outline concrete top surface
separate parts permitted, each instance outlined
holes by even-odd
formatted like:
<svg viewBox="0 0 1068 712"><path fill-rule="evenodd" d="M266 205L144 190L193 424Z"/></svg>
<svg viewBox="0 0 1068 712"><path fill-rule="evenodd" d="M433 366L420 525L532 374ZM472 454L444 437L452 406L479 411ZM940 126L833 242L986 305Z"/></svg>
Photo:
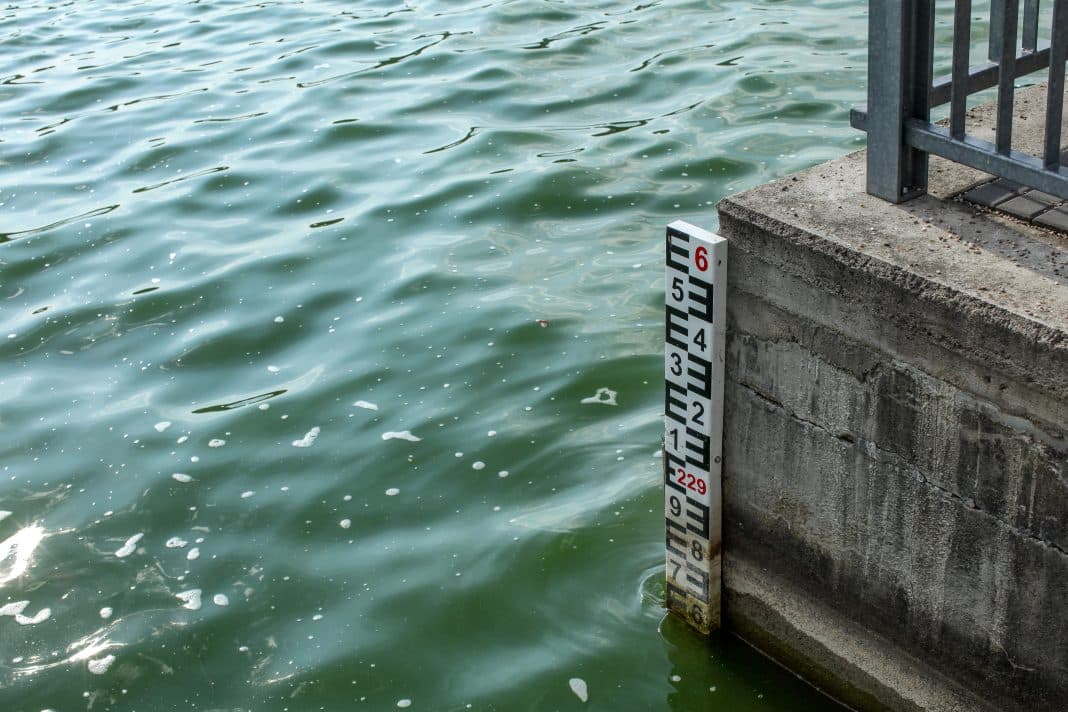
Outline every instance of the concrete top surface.
<svg viewBox="0 0 1068 712"><path fill-rule="evenodd" d="M865 152L862 151L722 200L718 210L769 226L777 234L812 242L813 248L834 252L836 259L854 263L859 270L898 280L909 279L910 289L934 298L968 302L960 305L964 312L978 311L1024 337L1059 349L1068 349L1068 235L1028 224L955 198L959 194L991 176L932 156L929 194L896 206L865 193ZM1045 88L1033 87L1017 93L1016 109L1021 118L1015 126L1014 147L1037 154L1042 141ZM986 106L970 111L969 132L982 137L991 133L992 110Z"/></svg>

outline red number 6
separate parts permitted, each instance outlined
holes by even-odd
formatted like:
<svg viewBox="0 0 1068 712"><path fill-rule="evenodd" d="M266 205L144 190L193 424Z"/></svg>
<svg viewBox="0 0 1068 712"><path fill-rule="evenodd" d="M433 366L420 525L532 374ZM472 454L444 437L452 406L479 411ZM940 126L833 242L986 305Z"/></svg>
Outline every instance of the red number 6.
<svg viewBox="0 0 1068 712"><path fill-rule="evenodd" d="M706 271L708 268L707 249L703 246L699 246L696 251L695 256L695 263L699 271Z"/></svg>

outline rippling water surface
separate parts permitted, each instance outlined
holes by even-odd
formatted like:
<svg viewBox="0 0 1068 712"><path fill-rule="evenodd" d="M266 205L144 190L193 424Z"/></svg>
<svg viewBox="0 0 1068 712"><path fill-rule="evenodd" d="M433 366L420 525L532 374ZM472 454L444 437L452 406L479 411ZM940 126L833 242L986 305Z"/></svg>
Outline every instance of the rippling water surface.
<svg viewBox="0 0 1068 712"><path fill-rule="evenodd" d="M826 710L826 703L730 638L702 642L664 615L660 472L662 229L677 217L714 229L714 203L723 196L859 147L847 107L863 101L865 6L856 0L587 2L513 1L102 2L14 3L0 9L0 703L2 710L466 710ZM586 682L588 703L570 688L572 677Z"/></svg>

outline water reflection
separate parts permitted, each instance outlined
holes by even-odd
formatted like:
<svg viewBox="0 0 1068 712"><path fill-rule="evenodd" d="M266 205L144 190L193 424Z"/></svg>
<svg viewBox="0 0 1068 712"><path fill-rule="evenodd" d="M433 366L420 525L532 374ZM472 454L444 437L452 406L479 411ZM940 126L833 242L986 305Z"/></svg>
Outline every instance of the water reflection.
<svg viewBox="0 0 1068 712"><path fill-rule="evenodd" d="M15 677L28 677L52 669L78 662L86 662L89 670L95 674L102 674L115 659L113 655L108 655L107 650L118 647L108 636L108 631L114 626L108 626L67 644L65 655L51 661L46 661L47 655L33 655L21 660L23 664L12 672Z"/></svg>
<svg viewBox="0 0 1068 712"><path fill-rule="evenodd" d="M45 532L44 528L39 526L35 523L20 530L7 539L0 543L0 585L6 584L23 576L33 561L33 553L43 539Z"/></svg>

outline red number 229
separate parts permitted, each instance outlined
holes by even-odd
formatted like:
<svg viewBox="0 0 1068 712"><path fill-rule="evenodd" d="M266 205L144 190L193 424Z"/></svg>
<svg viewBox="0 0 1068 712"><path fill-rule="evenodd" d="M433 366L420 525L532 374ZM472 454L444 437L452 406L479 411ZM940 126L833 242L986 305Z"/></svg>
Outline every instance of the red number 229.
<svg viewBox="0 0 1068 712"><path fill-rule="evenodd" d="M702 478L697 477L691 473L687 473L683 468L677 468L677 482L689 489L697 492L698 494L703 495L707 493L707 486L705 482Z"/></svg>

